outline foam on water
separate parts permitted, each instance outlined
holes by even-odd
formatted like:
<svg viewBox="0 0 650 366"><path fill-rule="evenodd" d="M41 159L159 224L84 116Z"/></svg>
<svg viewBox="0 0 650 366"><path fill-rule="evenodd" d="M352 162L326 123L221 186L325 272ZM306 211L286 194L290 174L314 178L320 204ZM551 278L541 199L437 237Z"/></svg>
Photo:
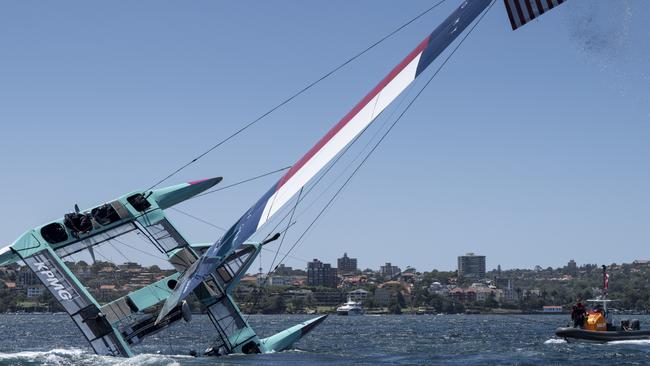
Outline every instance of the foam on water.
<svg viewBox="0 0 650 366"><path fill-rule="evenodd" d="M615 341L609 342L606 344L611 345L637 345L650 346L650 340L624 340L620 341Z"/></svg>
<svg viewBox="0 0 650 366"><path fill-rule="evenodd" d="M53 349L49 351L45 351L41 352L37 351L25 351L13 353L0 353L0 360L15 359L21 359L34 360L38 358L44 358L52 356L68 357L72 357L79 356L85 352L80 349L71 348L73 349Z"/></svg>
<svg viewBox="0 0 650 366"><path fill-rule="evenodd" d="M104 365L108 366L117 365L131 366L140 365L149 365L180 366L179 362L167 356L152 354L140 354L128 359L105 356L99 356L78 348L72 348L68 349L54 349L47 351L25 351L13 353L0 353L0 362L5 361L12 365L17 364L38 364L64 366L71 365Z"/></svg>
<svg viewBox="0 0 650 366"><path fill-rule="evenodd" d="M563 344L567 343L566 340L562 339L554 338L552 338L545 341L544 344Z"/></svg>

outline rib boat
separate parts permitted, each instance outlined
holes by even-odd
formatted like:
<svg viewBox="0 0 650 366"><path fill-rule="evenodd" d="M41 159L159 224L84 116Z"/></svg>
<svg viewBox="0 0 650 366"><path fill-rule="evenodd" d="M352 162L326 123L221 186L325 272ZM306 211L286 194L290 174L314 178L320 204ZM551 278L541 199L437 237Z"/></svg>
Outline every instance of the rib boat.
<svg viewBox="0 0 650 366"><path fill-rule="evenodd" d="M557 328L555 332L556 336L564 339L568 342L588 342L603 343L617 341L642 340L650 340L650 330L642 330L639 319L621 319L619 325L613 325L612 316L607 304L615 300L607 299L609 283L609 276L607 272L607 267L603 265L603 282L602 295L598 298L586 301L596 305L585 315L584 311L575 306L572 315L573 326L570 326Z"/></svg>

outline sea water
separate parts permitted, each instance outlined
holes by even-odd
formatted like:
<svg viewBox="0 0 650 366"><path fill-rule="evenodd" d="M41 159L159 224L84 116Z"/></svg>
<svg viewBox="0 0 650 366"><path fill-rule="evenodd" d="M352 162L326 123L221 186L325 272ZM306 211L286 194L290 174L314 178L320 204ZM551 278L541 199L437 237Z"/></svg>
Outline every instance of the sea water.
<svg viewBox="0 0 650 366"><path fill-rule="evenodd" d="M233 355L217 358L187 356L191 350L203 351L213 339L214 330L207 316L195 316L191 323L180 322L168 329L150 337L133 349L138 355L130 360L94 355L87 345L80 332L67 315L0 315L0 365L255 365L353 364L358 365L398 364L413 365L447 364L452 365L645 365L650 364L650 341L616 342L612 344L584 344L568 343L553 336L555 327L567 324L567 316L553 315L506 316L500 315L431 315L367 316L347 317L332 315L297 344L295 350L263 355ZM252 315L248 320L263 338L312 317L300 315ZM650 316L639 316L643 325L650 327Z"/></svg>

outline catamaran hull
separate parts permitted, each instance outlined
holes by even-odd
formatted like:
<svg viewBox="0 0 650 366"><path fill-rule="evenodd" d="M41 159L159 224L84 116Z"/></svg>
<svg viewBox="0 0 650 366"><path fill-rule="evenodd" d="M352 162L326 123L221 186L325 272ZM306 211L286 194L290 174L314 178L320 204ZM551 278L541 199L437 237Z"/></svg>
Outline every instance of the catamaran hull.
<svg viewBox="0 0 650 366"><path fill-rule="evenodd" d="M564 339L568 342L584 342L603 343L616 341L639 340L650 340L650 330L620 331L594 331L568 327L560 327L555 332L556 336Z"/></svg>
<svg viewBox="0 0 650 366"><path fill-rule="evenodd" d="M280 352L291 348L294 344L326 319L328 315L324 315L311 319L287 329L270 337L266 338L261 341L261 349L263 353L276 352Z"/></svg>

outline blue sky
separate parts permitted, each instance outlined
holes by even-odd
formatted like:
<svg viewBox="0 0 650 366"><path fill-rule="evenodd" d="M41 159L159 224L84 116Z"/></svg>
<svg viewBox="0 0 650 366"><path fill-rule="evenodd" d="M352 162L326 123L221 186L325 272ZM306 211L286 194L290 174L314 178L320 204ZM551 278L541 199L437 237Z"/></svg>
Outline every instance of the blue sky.
<svg viewBox="0 0 650 366"><path fill-rule="evenodd" d="M650 4L640 0L591 1L573 0L516 32L512 32L500 0L292 255L332 262L344 252L359 259L360 266L375 268L386 261L422 269L455 269L456 256L470 251L487 255L488 267L560 266L572 258L579 263L607 263L649 258L650 180L650 27L643 22L650 14ZM336 0L318 3L298 1L261 2L171 1L110 2L5 3L0 14L0 157L3 218L0 222L0 241L9 244L27 229L63 215L75 204L86 208L129 191L147 187L296 90L433 4L429 1L400 2L369 0L354 1ZM242 135L171 179L169 184L212 176L224 176L224 185L293 163L423 38L460 3L448 2ZM221 226L229 226L276 180L275 176L186 203L178 207ZM169 213L192 241L214 241L222 232L173 212ZM328 191L300 216L283 247L291 245L332 191ZM304 260L289 258L286 264L304 268ZM268 266L273 253L264 252L261 266Z"/></svg>

